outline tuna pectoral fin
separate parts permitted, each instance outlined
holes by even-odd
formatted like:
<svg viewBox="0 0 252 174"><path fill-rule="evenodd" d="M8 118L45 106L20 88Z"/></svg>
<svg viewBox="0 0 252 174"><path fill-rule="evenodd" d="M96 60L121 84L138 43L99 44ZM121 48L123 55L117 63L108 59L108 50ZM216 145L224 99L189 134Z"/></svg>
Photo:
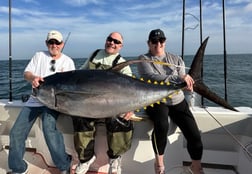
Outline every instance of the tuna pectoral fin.
<svg viewBox="0 0 252 174"><path fill-rule="evenodd" d="M224 100L224 99L220 97L215 93L210 90L202 81L199 81L195 83L194 87L194 91L196 92L205 98L206 98L211 101L224 107L225 108L235 111L239 111L237 110L229 104L228 103L228 102Z"/></svg>

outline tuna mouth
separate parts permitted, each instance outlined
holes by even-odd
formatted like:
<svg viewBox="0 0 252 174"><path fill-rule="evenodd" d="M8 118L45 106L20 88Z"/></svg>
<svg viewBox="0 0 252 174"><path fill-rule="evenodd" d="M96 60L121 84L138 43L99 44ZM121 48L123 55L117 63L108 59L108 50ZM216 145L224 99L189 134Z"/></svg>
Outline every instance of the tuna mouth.
<svg viewBox="0 0 252 174"><path fill-rule="evenodd" d="M32 88L32 94L30 94L36 97L37 96L39 91L39 87L35 88Z"/></svg>
<svg viewBox="0 0 252 174"><path fill-rule="evenodd" d="M23 102L27 102L29 100L30 96L31 95L25 94L21 96L22 103Z"/></svg>

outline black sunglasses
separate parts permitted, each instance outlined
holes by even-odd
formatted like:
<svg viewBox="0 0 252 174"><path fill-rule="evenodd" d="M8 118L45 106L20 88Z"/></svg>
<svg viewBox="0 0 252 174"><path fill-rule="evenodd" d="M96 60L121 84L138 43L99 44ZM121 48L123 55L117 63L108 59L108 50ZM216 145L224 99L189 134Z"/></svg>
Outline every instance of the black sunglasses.
<svg viewBox="0 0 252 174"><path fill-rule="evenodd" d="M53 45L54 44L59 45L63 42L56 41L58 40L50 39L52 40L47 41L48 44Z"/></svg>
<svg viewBox="0 0 252 174"><path fill-rule="evenodd" d="M156 39L152 39L149 41L153 44L157 44L159 41L161 44L164 43L166 40L166 38L160 38Z"/></svg>
<svg viewBox="0 0 252 174"><path fill-rule="evenodd" d="M50 65L51 65L50 71L55 72L56 69L55 66L56 61L54 59L50 61Z"/></svg>
<svg viewBox="0 0 252 174"><path fill-rule="evenodd" d="M107 36L107 41L112 42L112 41L116 44L121 44L121 41L118 40L113 38L110 36L108 38Z"/></svg>

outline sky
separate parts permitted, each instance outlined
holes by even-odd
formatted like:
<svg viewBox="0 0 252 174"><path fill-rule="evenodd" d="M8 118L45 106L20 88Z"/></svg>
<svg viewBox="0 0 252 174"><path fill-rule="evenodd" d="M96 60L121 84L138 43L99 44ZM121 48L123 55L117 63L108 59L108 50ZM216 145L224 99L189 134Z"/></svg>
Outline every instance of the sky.
<svg viewBox="0 0 252 174"><path fill-rule="evenodd" d="M121 55L127 57L134 57L147 52L147 41L149 33L152 29L160 28L165 32L167 39L166 50L177 55L181 55L182 41L182 28L183 0L81 0L12 0L11 27L11 47L9 47L9 0L0 0L0 60L17 59L29 59L38 51L47 49L45 43L47 33L51 30L58 30L63 34L66 44L63 51L66 54L74 58L87 58L96 48L104 48L105 40L109 33L116 31L120 32L124 38L124 46L121 51ZM224 49L223 30L223 20L222 0L201 0L202 6L202 25L200 25L200 0L186 0L185 9L185 29L184 36L185 40L184 51L184 55L194 55L200 45L201 40L209 36L208 43L205 54L223 54L224 50L228 54L252 53L252 0L225 0L225 27L226 49ZM200 35L200 28L202 28L202 38Z"/></svg>

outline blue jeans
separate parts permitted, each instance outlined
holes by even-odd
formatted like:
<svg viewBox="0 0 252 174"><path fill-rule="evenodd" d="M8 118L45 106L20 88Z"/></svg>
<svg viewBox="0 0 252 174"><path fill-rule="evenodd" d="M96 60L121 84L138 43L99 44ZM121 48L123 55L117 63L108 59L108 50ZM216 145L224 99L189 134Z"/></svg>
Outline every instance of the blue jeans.
<svg viewBox="0 0 252 174"><path fill-rule="evenodd" d="M63 138L62 133L58 131L56 127L56 123L59 113L48 108L44 106L40 107L25 107L21 111L14 124L10 132L10 146L8 160L8 164L10 169L12 169L12 172L21 173L26 171L27 167L27 163L23 159L25 151L25 142L32 127L37 118L37 117L41 116L44 136L46 142L51 155L53 161L57 168L62 171L70 169L71 158L72 157L65 152L65 147Z"/></svg>

